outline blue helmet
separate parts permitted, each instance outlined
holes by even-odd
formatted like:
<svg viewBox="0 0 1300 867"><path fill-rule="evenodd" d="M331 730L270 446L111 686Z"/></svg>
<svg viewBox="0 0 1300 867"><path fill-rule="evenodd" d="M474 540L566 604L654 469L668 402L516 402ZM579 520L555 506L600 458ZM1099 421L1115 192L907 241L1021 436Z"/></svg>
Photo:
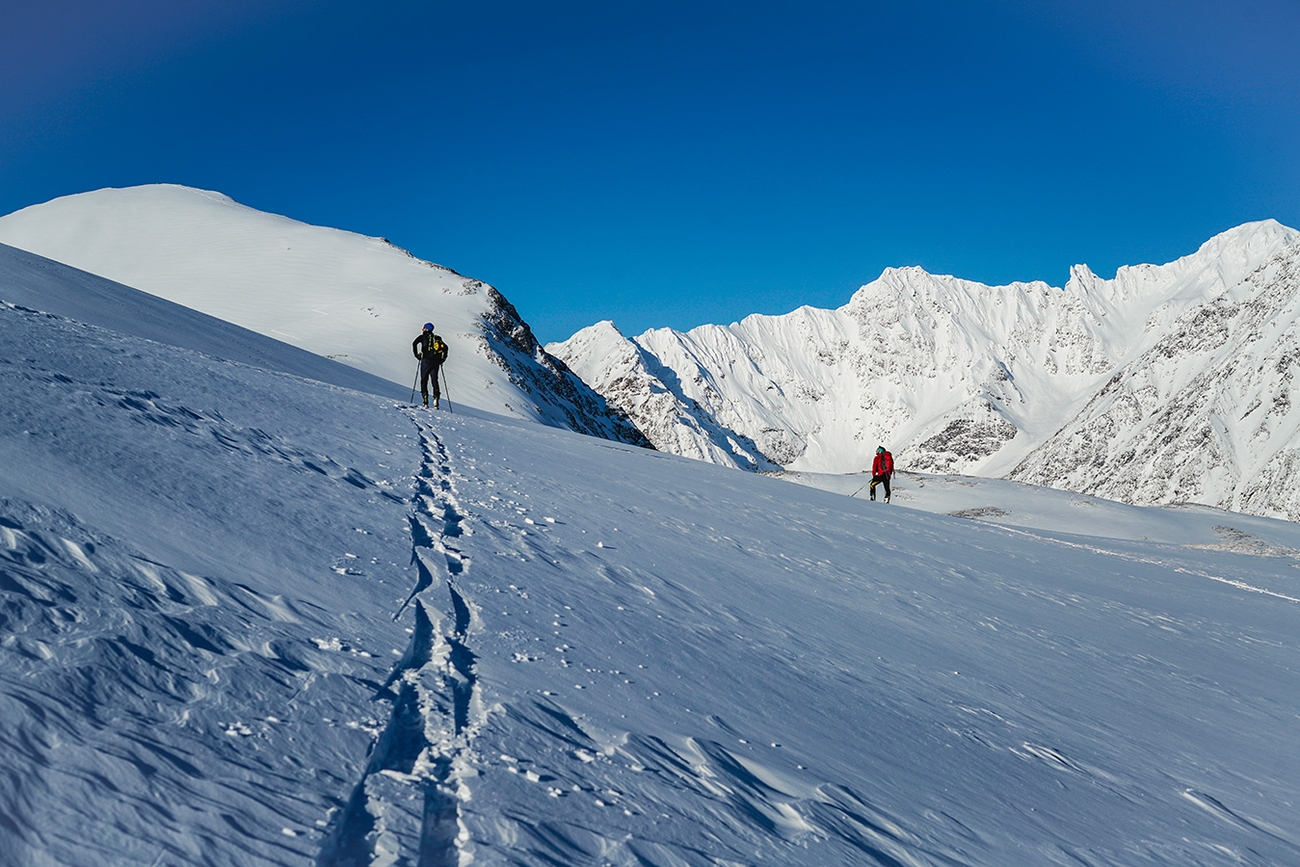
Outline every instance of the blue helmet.
<svg viewBox="0 0 1300 867"><path fill-rule="evenodd" d="M431 322L426 322L423 326L423 330L428 331L433 331L434 326Z"/></svg>

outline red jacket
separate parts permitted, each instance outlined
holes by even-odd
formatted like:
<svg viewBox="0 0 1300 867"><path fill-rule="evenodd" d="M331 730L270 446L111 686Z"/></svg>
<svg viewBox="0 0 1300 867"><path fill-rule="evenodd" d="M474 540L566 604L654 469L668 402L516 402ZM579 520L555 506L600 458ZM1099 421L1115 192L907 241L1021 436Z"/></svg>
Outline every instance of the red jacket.
<svg viewBox="0 0 1300 867"><path fill-rule="evenodd" d="M892 476L894 469L892 454L888 451L876 454L873 461L872 470L873 476Z"/></svg>

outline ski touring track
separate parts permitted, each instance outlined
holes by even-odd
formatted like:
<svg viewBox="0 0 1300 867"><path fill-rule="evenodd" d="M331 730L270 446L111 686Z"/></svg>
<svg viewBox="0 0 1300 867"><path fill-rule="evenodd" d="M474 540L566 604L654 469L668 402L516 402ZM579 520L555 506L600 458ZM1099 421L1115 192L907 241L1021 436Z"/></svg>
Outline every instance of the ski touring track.
<svg viewBox="0 0 1300 867"><path fill-rule="evenodd" d="M461 537L473 533L457 503L447 451L426 420L408 409L417 428L422 452L409 515L412 559L417 582L392 617L414 616L411 640L374 700L392 703L389 722L374 741L366 768L340 813L336 814L317 861L318 867L382 867L389 864L416 867L454 867L471 859L464 849L470 840L461 820L460 805L468 796L462 779L471 772L472 743L485 718L475 667L476 657L468 645L472 619L471 609L456 581L471 565L458 546ZM449 597L450 616L444 616L434 601L444 587Z"/></svg>
<svg viewBox="0 0 1300 867"><path fill-rule="evenodd" d="M1108 557L1112 557L1131 562L1169 568L1178 573L1190 575L1231 586L1239 590L1271 597L1300 605L1300 598L1266 588L1256 586L1240 580L1214 574L1204 570L1185 567L1157 558L1118 551L1098 545L1070 541L1053 535L1038 533L1027 529L998 524L998 527L1009 535L1019 536L1062 547L1086 551Z"/></svg>

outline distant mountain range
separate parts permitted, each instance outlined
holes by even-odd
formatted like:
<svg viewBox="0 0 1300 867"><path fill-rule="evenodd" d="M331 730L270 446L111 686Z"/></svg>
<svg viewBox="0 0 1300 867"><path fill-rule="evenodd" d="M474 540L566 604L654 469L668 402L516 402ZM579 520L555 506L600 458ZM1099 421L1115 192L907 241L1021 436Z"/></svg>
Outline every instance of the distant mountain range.
<svg viewBox="0 0 1300 867"><path fill-rule="evenodd" d="M755 315L728 326L704 326L684 332L658 328L628 339L610 322L598 323L547 349L625 412L658 448L744 469L784 468L823 473L862 472L880 443L892 450L901 469L1009 478L1145 504L1195 503L1300 520L1300 419L1290 394L1300 365L1300 234L1271 220L1242 225L1210 240L1195 253L1163 266L1124 267L1108 281L1077 265L1063 290L1040 282L995 287L911 268L887 270L836 311L804 307L782 316Z"/></svg>
<svg viewBox="0 0 1300 867"><path fill-rule="evenodd" d="M836 311L804 307L782 316L751 316L729 326L651 330L631 339L604 321L546 348L538 344L522 315L493 287L411 256L383 240L305 224L240 206L223 195L167 184L70 196L0 218L0 241L117 281L403 384L415 375L408 347L420 323L431 318L452 347L450 398L478 408L748 470L850 473L866 469L877 444L891 448L901 469L1007 478L1145 504L1195 503L1300 521L1300 419L1290 394L1300 359L1300 233L1272 221L1248 223L1217 236L1190 255L1168 264L1124 267L1108 281L1077 265L1063 289L1038 282L995 287L911 268L888 269Z"/></svg>

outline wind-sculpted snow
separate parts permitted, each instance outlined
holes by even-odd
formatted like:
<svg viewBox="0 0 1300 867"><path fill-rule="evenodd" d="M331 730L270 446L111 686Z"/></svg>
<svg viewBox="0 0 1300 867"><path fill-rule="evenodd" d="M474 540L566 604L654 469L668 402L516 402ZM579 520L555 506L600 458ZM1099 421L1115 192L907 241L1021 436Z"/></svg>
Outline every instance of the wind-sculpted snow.
<svg viewBox="0 0 1300 867"><path fill-rule="evenodd" d="M366 612L366 599L390 604L404 578L393 543L407 496L388 478L388 460L407 466L416 453L382 417L349 431L348 423L377 413L384 400L225 362L4 304L0 310L0 532L0 707L8 770L0 784L0 864L302 864L314 855L327 816L365 751L373 723L368 705L401 628Z"/></svg>
<svg viewBox="0 0 1300 867"><path fill-rule="evenodd" d="M365 733L346 724L361 696L356 682L372 676L361 651L327 652L312 643L324 619L315 599L269 594L230 579L203 577L162 564L61 512L6 498L0 501L0 584L3 595L4 664L0 687L7 772L0 796L4 843L0 843L0 863L11 864L201 863L206 864L294 863L313 850L312 828L329 805L321 784L343 785L338 751L364 749Z"/></svg>
<svg viewBox="0 0 1300 867"><path fill-rule="evenodd" d="M1253 741L1250 778L1295 788L1294 763L1269 771L1276 755L1268 725L1287 725L1267 707L1297 680L1276 666L1293 652L1278 644L1271 663L1256 655L1259 622L1242 631L1223 616L1238 605L1267 607L1276 639L1293 625L1297 602L1291 555L1263 559L1166 546L996 529L836 498L805 497L769 480L605 445L583 454L590 476L567 473L573 445L559 437L440 418L461 511L474 516L475 535L464 544L476 563L456 584L477 605L476 672L491 711L475 739L477 770L461 812L476 863L778 863L979 864L1224 862L1239 856L1262 864L1299 855L1281 803L1265 795L1224 825L1202 806L1232 777L1204 770ZM1268 853L1228 842L1216 855L1220 832L1247 834ZM1206 755L1192 741L1230 730L1235 737ZM1228 680L1211 675L1227 647L1236 658ZM1174 826L1218 841L1184 842L1159 829ZM1249 720L1260 712L1273 721L1258 729ZM518 435L526 451L502 447ZM1246 696L1272 695L1263 706Z"/></svg>
<svg viewBox="0 0 1300 867"><path fill-rule="evenodd" d="M628 340L606 321L549 348L629 416L659 449L740 468L845 473L868 467L877 444L889 446L899 466L918 471L1002 475L1144 503L1200 502L1274 515L1300 516L1294 497L1297 441L1296 426L1276 423L1287 401L1285 363L1294 348L1290 333L1263 320L1296 304L1298 286L1288 262L1300 247L1300 235L1272 221L1242 226L1210 240L1197 253L1166 265L1123 268L1108 281L1077 265L1063 291L1038 283L993 287L909 268L887 270L837 311L801 308L783 316L751 316L727 327L703 326L684 333L659 328ZM1244 417L1272 401L1274 420L1236 433Z"/></svg>
<svg viewBox="0 0 1300 867"><path fill-rule="evenodd" d="M6 304L0 306L0 735L0 864L153 865L813 865L1195 867L1300 863L1294 806L1300 798L1300 652L1295 645L1300 535L1293 524L1198 510L1148 510L1007 482L902 474L891 506L470 409L437 413Z"/></svg>

